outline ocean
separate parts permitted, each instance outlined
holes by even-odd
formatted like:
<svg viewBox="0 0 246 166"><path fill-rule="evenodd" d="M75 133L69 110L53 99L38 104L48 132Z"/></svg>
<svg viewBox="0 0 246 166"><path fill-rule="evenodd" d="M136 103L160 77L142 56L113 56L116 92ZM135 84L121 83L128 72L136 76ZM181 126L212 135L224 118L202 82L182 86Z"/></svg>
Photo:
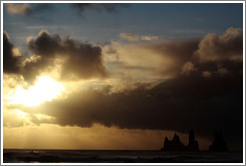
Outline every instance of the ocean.
<svg viewBox="0 0 246 166"><path fill-rule="evenodd" d="M161 151L139 150L46 150L8 149L3 149L3 163L243 163L243 152L165 152Z"/></svg>

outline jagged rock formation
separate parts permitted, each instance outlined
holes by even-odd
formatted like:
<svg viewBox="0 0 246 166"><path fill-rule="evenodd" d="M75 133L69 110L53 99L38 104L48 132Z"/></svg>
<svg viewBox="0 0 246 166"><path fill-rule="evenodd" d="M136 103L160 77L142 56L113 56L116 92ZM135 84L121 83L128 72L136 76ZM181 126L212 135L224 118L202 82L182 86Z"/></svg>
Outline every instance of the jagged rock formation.
<svg viewBox="0 0 246 166"><path fill-rule="evenodd" d="M199 151L198 143L195 139L195 136L193 130L191 130L189 136L189 142L187 148L188 151L195 152Z"/></svg>
<svg viewBox="0 0 246 166"><path fill-rule="evenodd" d="M165 151L190 151L192 152L199 151L198 144L199 143L195 140L195 136L193 130L191 130L189 137L189 141L188 146L186 146L180 141L179 137L175 132L175 134L172 140L169 141L167 137L166 137L164 141L164 145L162 149L160 150Z"/></svg>
<svg viewBox="0 0 246 166"><path fill-rule="evenodd" d="M165 139L164 143L164 147L161 149L164 151L185 151L186 149L186 148L182 142L180 141L179 136L176 135L176 132L173 138L174 139L169 141L167 137Z"/></svg>
<svg viewBox="0 0 246 166"><path fill-rule="evenodd" d="M212 145L209 146L209 151L214 151L218 152L227 151L227 147L226 142L225 142L223 137L221 133L215 132L215 138L212 144Z"/></svg>

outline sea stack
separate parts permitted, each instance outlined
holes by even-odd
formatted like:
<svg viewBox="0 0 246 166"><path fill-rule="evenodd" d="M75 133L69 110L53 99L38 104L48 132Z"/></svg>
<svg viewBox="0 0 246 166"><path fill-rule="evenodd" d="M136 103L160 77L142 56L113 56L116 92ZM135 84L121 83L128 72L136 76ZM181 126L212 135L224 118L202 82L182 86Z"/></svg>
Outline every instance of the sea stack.
<svg viewBox="0 0 246 166"><path fill-rule="evenodd" d="M198 152L199 150L198 143L195 139L195 135L193 130L191 130L189 136L189 140L187 148L188 151L194 152Z"/></svg>
<svg viewBox="0 0 246 166"><path fill-rule="evenodd" d="M215 138L212 144L212 145L209 146L209 151L218 152L223 152L227 151L227 146L225 141L221 133L215 132Z"/></svg>
<svg viewBox="0 0 246 166"><path fill-rule="evenodd" d="M186 148L182 142L180 141L179 137L175 132L173 139L169 141L167 137L165 138L164 143L164 147L160 150L167 151L185 151L186 149Z"/></svg>

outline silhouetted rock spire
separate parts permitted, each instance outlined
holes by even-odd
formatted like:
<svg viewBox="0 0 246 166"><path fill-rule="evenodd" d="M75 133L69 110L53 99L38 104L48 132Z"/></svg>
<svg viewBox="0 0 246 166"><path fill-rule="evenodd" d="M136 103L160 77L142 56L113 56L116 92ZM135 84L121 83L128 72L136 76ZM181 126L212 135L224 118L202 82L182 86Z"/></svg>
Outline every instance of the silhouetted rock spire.
<svg viewBox="0 0 246 166"><path fill-rule="evenodd" d="M227 151L227 147L226 142L225 142L223 137L221 133L215 132L215 138L212 144L212 145L209 146L209 151Z"/></svg>
<svg viewBox="0 0 246 166"><path fill-rule="evenodd" d="M198 143L195 139L195 135L193 130L191 130L189 136L189 142L187 148L188 151L190 151L194 152L199 151Z"/></svg>
<svg viewBox="0 0 246 166"><path fill-rule="evenodd" d="M185 151L186 149L186 148L180 140L178 135L175 133L173 139L169 141L167 137L165 139L164 143L164 147L161 149L164 151Z"/></svg>

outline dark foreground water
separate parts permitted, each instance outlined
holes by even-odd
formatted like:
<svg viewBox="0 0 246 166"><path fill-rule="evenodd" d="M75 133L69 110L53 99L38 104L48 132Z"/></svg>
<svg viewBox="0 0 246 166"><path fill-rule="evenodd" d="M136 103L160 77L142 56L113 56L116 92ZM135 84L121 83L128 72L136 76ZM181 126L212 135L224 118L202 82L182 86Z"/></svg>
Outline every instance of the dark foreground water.
<svg viewBox="0 0 246 166"><path fill-rule="evenodd" d="M241 152L212 153L213 152L199 152L195 153L187 152L173 152L151 151L135 151L113 150L24 150L4 149L3 154L3 162L6 163L68 163L243 163L243 153Z"/></svg>

